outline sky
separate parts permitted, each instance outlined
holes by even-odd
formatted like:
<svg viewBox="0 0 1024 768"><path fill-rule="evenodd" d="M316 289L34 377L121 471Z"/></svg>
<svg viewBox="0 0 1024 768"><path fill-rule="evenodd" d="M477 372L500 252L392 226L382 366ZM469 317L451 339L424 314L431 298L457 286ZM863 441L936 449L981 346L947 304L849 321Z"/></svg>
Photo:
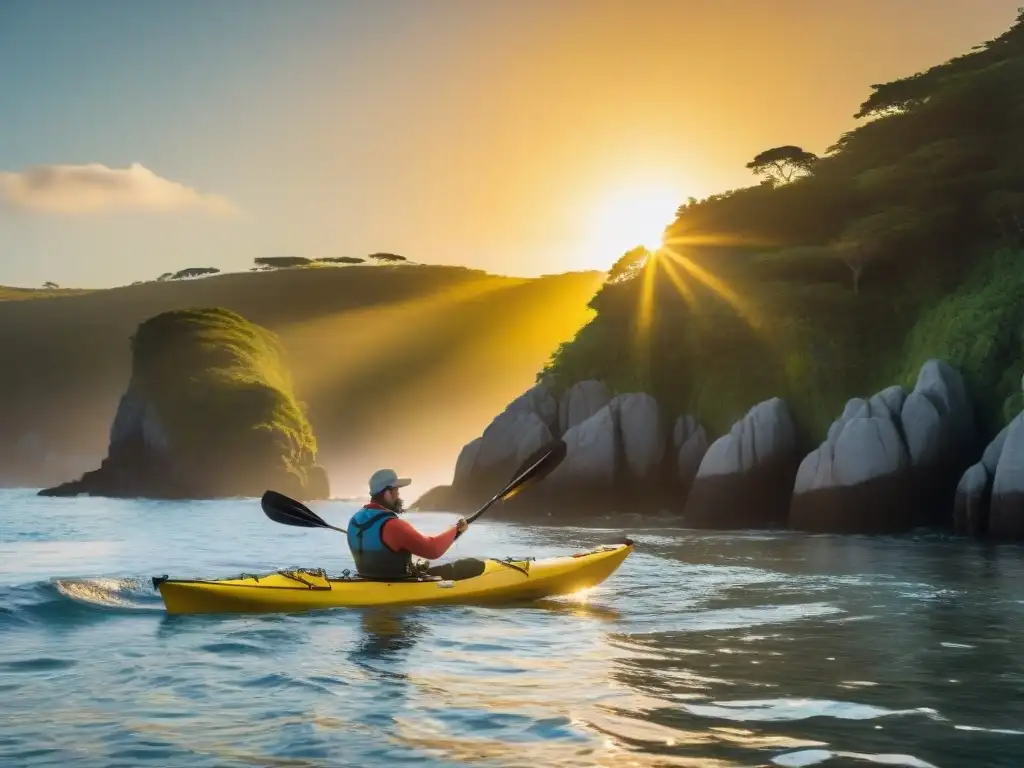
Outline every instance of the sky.
<svg viewBox="0 0 1024 768"><path fill-rule="evenodd" d="M0 0L0 278L0 284L32 287L51 280L68 287L111 287L198 265L239 272L261 256L359 256L387 250L424 263L463 264L517 277L607 267L630 246L655 239L683 201L756 182L744 166L759 150L785 143L821 153L856 122L852 117L874 84L910 75L999 35L1013 23L1020 0L775 0L302 0L179 0L161 3L120 0Z"/></svg>

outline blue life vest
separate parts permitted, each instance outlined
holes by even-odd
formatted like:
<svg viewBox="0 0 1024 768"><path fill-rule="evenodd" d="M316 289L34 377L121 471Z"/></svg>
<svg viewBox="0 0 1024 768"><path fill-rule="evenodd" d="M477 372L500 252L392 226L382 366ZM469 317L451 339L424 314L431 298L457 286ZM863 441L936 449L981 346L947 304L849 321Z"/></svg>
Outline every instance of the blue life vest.
<svg viewBox="0 0 1024 768"><path fill-rule="evenodd" d="M412 555L409 551L394 552L382 541L382 527L387 521L398 517L395 512L375 504L363 507L352 516L347 526L347 538L357 571L363 577L377 579L391 579L406 578L411 575Z"/></svg>

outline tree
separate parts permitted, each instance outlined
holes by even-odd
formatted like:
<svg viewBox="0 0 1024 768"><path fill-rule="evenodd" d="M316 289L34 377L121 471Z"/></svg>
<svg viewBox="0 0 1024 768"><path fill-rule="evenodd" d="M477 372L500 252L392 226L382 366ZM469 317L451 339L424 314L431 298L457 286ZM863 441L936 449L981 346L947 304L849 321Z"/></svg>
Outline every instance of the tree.
<svg viewBox="0 0 1024 768"><path fill-rule="evenodd" d="M865 265L875 253L868 245L851 239L840 239L833 245L833 251L836 255L852 272L853 290L855 295L859 295L859 288L861 276Z"/></svg>
<svg viewBox="0 0 1024 768"><path fill-rule="evenodd" d="M887 254L891 254L928 234L933 221L916 209L906 206L899 206L866 216L851 223L832 245L833 251L852 271L854 293L859 295L859 285L864 268L869 262ZM942 211L935 211L936 216L942 216Z"/></svg>
<svg viewBox="0 0 1024 768"><path fill-rule="evenodd" d="M870 85L874 93L861 105L854 118L861 119L872 116L876 117L902 113L924 103L933 90L939 78L932 72L919 74L887 83Z"/></svg>
<svg viewBox="0 0 1024 768"><path fill-rule="evenodd" d="M198 277L203 275L216 274L220 272L220 269L209 267L193 267L181 270L173 274L169 279L174 280L184 279Z"/></svg>
<svg viewBox="0 0 1024 768"><path fill-rule="evenodd" d="M623 254L612 266L607 275L606 282L611 283L623 282L632 278L643 268L651 254L644 246L637 246Z"/></svg>
<svg viewBox="0 0 1024 768"><path fill-rule="evenodd" d="M60 287L56 282L48 281L43 284L44 289L57 289Z"/></svg>
<svg viewBox="0 0 1024 768"><path fill-rule="evenodd" d="M358 264L365 263L366 259L357 257L344 256L342 257L327 257L316 259L317 262L322 263Z"/></svg>
<svg viewBox="0 0 1024 768"><path fill-rule="evenodd" d="M369 255L369 258L379 262L387 262L394 263L407 261L406 257L395 254L378 252L380 253L374 253Z"/></svg>
<svg viewBox="0 0 1024 768"><path fill-rule="evenodd" d="M766 150L757 155L746 167L758 175L765 176L779 182L788 183L796 173L808 173L818 158L814 153L808 152L797 146L787 145Z"/></svg>
<svg viewBox="0 0 1024 768"><path fill-rule="evenodd" d="M1017 8L1018 13L1015 23L1006 32L994 39L974 47L972 53L958 56L925 71L884 84L875 84L871 86L873 92L854 115L855 119L890 115L910 112L926 104L943 88L959 76L981 73L985 69L996 69L992 65L1000 63L1019 55L1024 27L1024 8Z"/></svg>
<svg viewBox="0 0 1024 768"><path fill-rule="evenodd" d="M175 274L171 272L167 272L160 275L157 279L157 281L162 282L172 279Z"/></svg>
<svg viewBox="0 0 1024 768"><path fill-rule="evenodd" d="M258 265L270 268L284 268L309 265L313 263L310 259L303 257L258 257L253 260Z"/></svg>

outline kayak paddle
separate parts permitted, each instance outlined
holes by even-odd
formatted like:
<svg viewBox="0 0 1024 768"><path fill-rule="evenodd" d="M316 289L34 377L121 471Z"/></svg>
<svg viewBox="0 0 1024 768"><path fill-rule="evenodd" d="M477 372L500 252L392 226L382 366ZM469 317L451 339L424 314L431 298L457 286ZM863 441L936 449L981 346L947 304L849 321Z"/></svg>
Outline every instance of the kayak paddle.
<svg viewBox="0 0 1024 768"><path fill-rule="evenodd" d="M556 468L565 458L568 446L559 438L531 454L518 469L513 479L497 494L466 520L471 524L497 501L503 501L513 497L525 488L536 483ZM300 527L326 528L347 534L347 530L330 525L302 503L273 490L266 490L261 499L261 507L268 518L282 524Z"/></svg>
<svg viewBox="0 0 1024 768"><path fill-rule="evenodd" d="M499 500L503 501L513 497L526 487L535 484L553 471L565 458L567 451L567 446L563 440L558 439L549 443L536 451L527 458L519 468L515 477L497 494L493 497L482 507L467 519L467 523L472 523L478 518L492 505Z"/></svg>
<svg viewBox="0 0 1024 768"><path fill-rule="evenodd" d="M273 521L291 526L328 528L347 534L347 530L330 525L302 503L282 494L272 490L266 490L261 499L261 506L265 514Z"/></svg>

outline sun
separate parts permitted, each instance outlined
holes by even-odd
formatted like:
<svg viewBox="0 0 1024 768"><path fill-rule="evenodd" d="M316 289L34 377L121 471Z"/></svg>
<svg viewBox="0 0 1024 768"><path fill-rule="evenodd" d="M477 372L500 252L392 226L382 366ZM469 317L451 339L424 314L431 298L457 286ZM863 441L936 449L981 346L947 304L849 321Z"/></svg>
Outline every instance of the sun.
<svg viewBox="0 0 1024 768"><path fill-rule="evenodd" d="M662 237L665 229L672 221L676 212L685 199L678 189L666 184L658 185L651 184L617 188L602 198L594 207L590 224L591 233L589 247L592 261L607 266L623 253L637 246L643 246L650 250L656 250L662 246Z"/></svg>

